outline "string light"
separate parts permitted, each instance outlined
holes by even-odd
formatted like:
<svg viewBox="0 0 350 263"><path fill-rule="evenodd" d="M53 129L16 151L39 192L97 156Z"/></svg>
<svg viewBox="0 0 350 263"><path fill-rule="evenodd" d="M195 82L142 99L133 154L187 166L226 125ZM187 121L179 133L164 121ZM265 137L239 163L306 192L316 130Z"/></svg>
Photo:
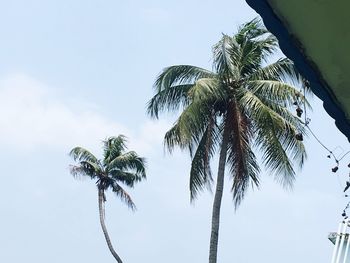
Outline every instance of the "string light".
<svg viewBox="0 0 350 263"><path fill-rule="evenodd" d="M314 138L328 153L327 158L331 159L332 157L334 160L336 165L330 170L335 174L339 169L340 161L344 159L350 152L350 150L344 153L344 150L339 146L338 146L332 150L323 143L314 132L309 125L311 121L307 114L306 99L305 93L305 88L311 86L307 80L303 79L302 81L304 85L302 86L303 96L303 108L302 110L299 104L299 95L296 95L296 101L292 104L297 107L296 109L297 117L301 118L301 117L304 112L304 120L303 124ZM338 174L337 173L337 178L343 195L346 199L349 195L345 193L350 189L350 172L349 177L346 183L345 187L343 187ZM350 200L346 205L341 215L344 219L348 219L347 211L350 207ZM340 157L335 155L335 152L339 147L342 151ZM298 139L300 133L296 134L296 139ZM350 162L347 166L350 168ZM300 92L301 94L301 89Z"/></svg>

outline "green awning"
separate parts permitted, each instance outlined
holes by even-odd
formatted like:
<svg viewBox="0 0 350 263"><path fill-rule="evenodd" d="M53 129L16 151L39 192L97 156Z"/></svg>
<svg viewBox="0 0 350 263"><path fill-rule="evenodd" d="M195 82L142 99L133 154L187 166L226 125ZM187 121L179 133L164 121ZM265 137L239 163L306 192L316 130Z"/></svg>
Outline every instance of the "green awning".
<svg viewBox="0 0 350 263"><path fill-rule="evenodd" d="M311 83L311 87L313 91L319 98L323 100L326 111L334 118L339 129L342 132L350 139L350 93L347 88L350 87L350 53L349 49L350 39L350 18L349 14L350 8L350 1L340 0L246 0L262 17L266 26L279 40L281 48L286 55L293 60L300 71Z"/></svg>

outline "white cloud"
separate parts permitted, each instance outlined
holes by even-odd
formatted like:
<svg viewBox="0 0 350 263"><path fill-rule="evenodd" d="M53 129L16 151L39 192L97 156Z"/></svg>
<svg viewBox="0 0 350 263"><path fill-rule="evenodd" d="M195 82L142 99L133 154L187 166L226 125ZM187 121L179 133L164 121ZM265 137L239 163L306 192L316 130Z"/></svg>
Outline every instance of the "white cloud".
<svg viewBox="0 0 350 263"><path fill-rule="evenodd" d="M141 153L147 153L151 152L155 145L156 146L160 146L161 143L162 145L164 135L167 130L169 129L170 125L168 122L164 121L147 121L140 127L140 131L136 134L133 134L130 143L130 148L131 148L135 149Z"/></svg>
<svg viewBox="0 0 350 263"><path fill-rule="evenodd" d="M14 147L18 150L31 150L40 147L57 148L67 150L76 145L82 145L88 148L98 149L101 140L109 136L121 134L127 135L130 139L130 146L137 150L144 152L149 152L154 144L160 143L162 135L168 125L164 122L157 122L147 121L141 125L139 131L132 131L124 125L108 119L96 112L96 107L89 106L88 102L75 100L75 104L83 105L83 107L78 108L64 101L57 93L54 89L28 76L17 74L0 79L0 144L4 146Z"/></svg>

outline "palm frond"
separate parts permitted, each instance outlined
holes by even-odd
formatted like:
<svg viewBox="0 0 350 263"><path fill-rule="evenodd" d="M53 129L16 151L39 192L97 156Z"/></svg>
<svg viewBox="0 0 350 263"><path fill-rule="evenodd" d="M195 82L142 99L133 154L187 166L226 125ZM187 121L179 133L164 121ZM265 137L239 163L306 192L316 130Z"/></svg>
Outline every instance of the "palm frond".
<svg viewBox="0 0 350 263"><path fill-rule="evenodd" d="M291 126L286 129L287 130L277 131L277 137L279 140L282 146L293 161L295 163L300 167L298 168L302 168L307 157L305 146L302 142L296 139L296 134L299 133L303 134L304 138L307 135L305 127L303 126L297 130L292 126Z"/></svg>
<svg viewBox="0 0 350 263"><path fill-rule="evenodd" d="M200 135L203 134L207 126L208 122L211 117L211 112L208 106L207 102L198 100L191 103L182 113L177 120L173 127L165 134L164 143L170 152L174 149L175 146L179 146L181 149L192 148L194 144L198 144L200 140Z"/></svg>
<svg viewBox="0 0 350 263"><path fill-rule="evenodd" d="M216 73L221 76L222 79L226 81L234 76L236 79L239 75L239 59L241 55L241 51L240 47L234 38L230 37L224 34L221 39L213 48L213 65Z"/></svg>
<svg viewBox="0 0 350 263"><path fill-rule="evenodd" d="M295 102L298 102L305 105L309 109L311 109L311 105L301 92L299 91L293 86L287 83L281 81L271 80L254 80L252 81L248 81L244 84L246 84L246 88L250 90L256 96L260 98L277 103L285 107L289 107L293 106Z"/></svg>
<svg viewBox="0 0 350 263"><path fill-rule="evenodd" d="M281 58L283 59L279 59L275 62L259 68L257 69L249 75L247 76L247 80L266 80L285 81L290 80L288 81L293 81L299 83L301 79L301 77L296 68L293 62L287 58Z"/></svg>
<svg viewBox="0 0 350 263"><path fill-rule="evenodd" d="M139 182L143 179L146 178L138 174L130 172L117 169L114 169L109 172L109 173L112 178L118 182L120 182L128 186L129 187L134 187L135 183Z"/></svg>
<svg viewBox="0 0 350 263"><path fill-rule="evenodd" d="M190 100L188 94L189 90L195 85L193 84L184 84L178 85L171 86L164 88L154 95L151 100L147 104L147 113L152 117L158 119L160 113L166 111L172 112L177 110L188 105Z"/></svg>
<svg viewBox="0 0 350 263"><path fill-rule="evenodd" d="M194 86L190 89L188 94L191 99L191 101L195 102L198 101L206 102L209 104L213 103L212 102L224 100L226 95L225 91L226 90L222 88L222 84L219 79L215 78L203 78L198 80L197 80Z"/></svg>
<svg viewBox="0 0 350 263"><path fill-rule="evenodd" d="M110 171L116 169L124 171L130 171L135 172L136 175L142 177L140 178L145 178L146 176L146 172L145 165L146 167L146 162L145 158L138 156L136 152L132 151L121 154L112 160L108 163L107 168Z"/></svg>
<svg viewBox="0 0 350 263"><path fill-rule="evenodd" d="M273 128L268 129L266 126L258 130L256 138L256 143L260 148L263 153L262 160L265 166L274 176L277 182L281 183L282 186L289 188L291 188L295 179L295 172L292 164L287 154L285 149L279 140Z"/></svg>
<svg viewBox="0 0 350 263"><path fill-rule="evenodd" d="M240 70L241 76L245 76L257 69L260 68L263 61L267 61L267 57L273 53L278 48L278 44L277 40L273 35L268 32L259 18L257 17L247 23L243 24L238 31L234 36L234 38L237 42L241 48L240 66Z"/></svg>
<svg viewBox="0 0 350 263"><path fill-rule="evenodd" d="M286 186L289 186L293 183L295 173L290 158L289 160L288 152L292 153L292 157L301 167L306 157L306 152L303 144L295 138L295 135L300 132L304 132L303 126L300 120L283 107L280 107L272 101L268 101L270 104L266 104L252 93L247 91L240 101L241 105L254 123L256 132L256 137L255 144L262 148L264 153L264 162L267 168L274 172L275 175L281 175L281 178L277 180Z"/></svg>
<svg viewBox="0 0 350 263"><path fill-rule="evenodd" d="M307 95L308 97L312 97L314 94L311 89L311 85L310 81L306 79L303 77L301 77L301 83L303 84L301 84L303 91L304 95Z"/></svg>
<svg viewBox="0 0 350 263"><path fill-rule="evenodd" d="M300 131L304 133L306 133L306 131L304 132L305 128L303 121L296 116L286 107L280 105L280 104L276 103L273 101L268 100L264 98L261 98L260 101L267 107L276 114L280 116L286 122L284 122L287 128L292 130L295 131ZM265 121L265 119L260 119L261 121ZM259 121L259 119L256 120Z"/></svg>
<svg viewBox="0 0 350 263"><path fill-rule="evenodd" d="M122 135L118 135L117 137L114 136L110 137L103 141L104 163L106 165L112 160L119 156L126 148L127 139L126 136Z"/></svg>
<svg viewBox="0 0 350 263"><path fill-rule="evenodd" d="M101 172L101 169L98 164L92 162L86 161L82 161L78 163L80 164L78 165L70 165L70 173L76 178L80 176L87 176L93 179L100 176Z"/></svg>
<svg viewBox="0 0 350 263"><path fill-rule="evenodd" d="M191 164L190 177L190 189L191 201L194 201L200 191L201 191L206 187L211 190L212 177L211 173L210 164L211 159L215 153L217 146L220 134L217 124L215 122L215 117L213 116L209 121L208 125L199 142L193 155Z"/></svg>
<svg viewBox="0 0 350 263"><path fill-rule="evenodd" d="M94 163L98 163L98 159L89 151L86 149L82 147L75 147L70 151L69 156L71 156L72 157L74 161L88 161Z"/></svg>
<svg viewBox="0 0 350 263"><path fill-rule="evenodd" d="M173 86L182 85L189 85L194 84L195 81L201 78L210 78L215 75L210 71L199 67L188 65L174 65L176 66L171 66L164 69L157 78L154 84L155 91L158 93L163 90L169 88Z"/></svg>
<svg viewBox="0 0 350 263"><path fill-rule="evenodd" d="M269 33L263 24L260 18L259 17L255 17L255 18L248 22L243 24L238 28L237 32L234 36L237 42L241 45L247 40L252 40L260 38L266 34Z"/></svg>
<svg viewBox="0 0 350 263"><path fill-rule="evenodd" d="M111 185L112 189L112 190L116 195L118 197L132 210L136 210L136 206L130 196L118 183L115 182Z"/></svg>
<svg viewBox="0 0 350 263"><path fill-rule="evenodd" d="M264 122L268 123L272 119L275 125L283 129L286 127L286 120L276 112L269 107L253 93L244 89L240 89L240 97L238 101L239 106L242 112L249 116L252 121L258 120L260 122Z"/></svg>
<svg viewBox="0 0 350 263"><path fill-rule="evenodd" d="M265 62L270 55L275 51L278 45L276 39L271 35L267 35L265 38L257 40L247 40L241 45L242 53L240 60L240 76L245 78L257 70L261 68L263 62Z"/></svg>
<svg viewBox="0 0 350 263"><path fill-rule="evenodd" d="M242 51L242 54L240 58L240 77L244 77L250 74L260 67L263 60L263 54L261 50L254 41L248 41L241 47Z"/></svg>
<svg viewBox="0 0 350 263"><path fill-rule="evenodd" d="M266 33L268 34L263 38L253 40L256 42L257 48L261 53L261 57L263 61L267 62L270 55L272 55L278 48L278 42L276 37L270 33Z"/></svg>

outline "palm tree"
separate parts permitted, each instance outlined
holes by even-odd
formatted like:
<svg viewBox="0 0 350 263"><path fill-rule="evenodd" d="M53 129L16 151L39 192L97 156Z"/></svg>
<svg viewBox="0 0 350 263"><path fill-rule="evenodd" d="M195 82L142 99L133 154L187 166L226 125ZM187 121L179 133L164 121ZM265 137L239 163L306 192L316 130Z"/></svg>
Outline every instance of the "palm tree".
<svg viewBox="0 0 350 263"><path fill-rule="evenodd" d="M70 155L79 164L70 166L70 171L73 176L87 176L96 181L96 185L98 190L98 196L99 214L100 222L106 242L111 253L118 263L123 263L120 257L115 251L110 240L105 223L105 209L104 204L106 201L105 191L112 190L127 206L133 210L135 210L136 206L127 192L122 188L121 183L131 187L136 183L146 178L145 167L145 159L138 156L136 152L132 151L126 152L126 136L120 135L117 137L111 137L103 141L103 159L101 160L97 159L91 152L81 147L76 147L71 150Z"/></svg>
<svg viewBox="0 0 350 263"><path fill-rule="evenodd" d="M235 209L239 206L247 191L249 185L259 186L259 176L260 168L253 149L261 153L263 165L273 174L276 180L286 187L291 187L295 177L294 162L302 166L306 156L302 138L304 131L302 121L292 114L290 108L299 103L309 105L302 94L291 83L303 86L302 80L291 61L284 57L271 64L267 64L267 60L278 48L277 40L263 26L260 20L256 18L240 27L234 36L223 35L221 39L213 48L213 71L190 65L176 65L165 68L155 81L155 95L148 103L147 110L151 117L158 118L159 114L168 111L181 113L173 126L165 135L165 145L171 153L175 146L189 151L192 159L190 174L190 184L191 202L195 199L200 191L212 185L213 181L211 174L210 162L214 154L219 152L219 161L213 206L209 258L210 263L217 263L217 252L221 202L223 193L225 168L228 167L232 184L231 188Z"/></svg>

